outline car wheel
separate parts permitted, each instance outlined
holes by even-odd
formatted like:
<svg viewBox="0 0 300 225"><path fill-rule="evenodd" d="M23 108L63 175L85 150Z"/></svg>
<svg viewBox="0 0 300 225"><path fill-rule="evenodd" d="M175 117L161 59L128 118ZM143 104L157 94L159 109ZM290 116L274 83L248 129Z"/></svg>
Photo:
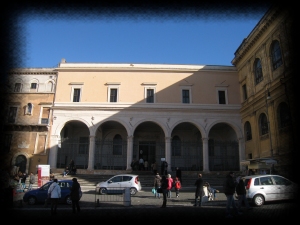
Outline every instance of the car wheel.
<svg viewBox="0 0 300 225"><path fill-rule="evenodd" d="M130 193L131 195L135 195L137 193L137 189L135 188L130 188Z"/></svg>
<svg viewBox="0 0 300 225"><path fill-rule="evenodd" d="M66 200L65 202L69 205L73 204L72 203L71 197L69 195L68 197L67 195Z"/></svg>
<svg viewBox="0 0 300 225"><path fill-rule="evenodd" d="M102 194L100 195L106 194L105 190L106 192L106 188L100 188L99 190L99 194Z"/></svg>
<svg viewBox="0 0 300 225"><path fill-rule="evenodd" d="M255 195L253 198L253 202L255 206L262 206L263 205L265 201L263 196L259 194L260 195Z"/></svg>
<svg viewBox="0 0 300 225"><path fill-rule="evenodd" d="M33 205L37 203L37 201L35 197L34 196L30 196L28 199L28 203L29 205Z"/></svg>

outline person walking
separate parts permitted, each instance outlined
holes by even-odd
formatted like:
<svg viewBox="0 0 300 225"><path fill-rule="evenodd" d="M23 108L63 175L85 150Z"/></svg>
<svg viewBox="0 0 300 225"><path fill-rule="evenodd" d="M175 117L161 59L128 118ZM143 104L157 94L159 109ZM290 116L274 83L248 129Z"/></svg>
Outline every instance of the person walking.
<svg viewBox="0 0 300 225"><path fill-rule="evenodd" d="M157 166L156 161L154 161L151 166L152 170L155 175L157 174Z"/></svg>
<svg viewBox="0 0 300 225"><path fill-rule="evenodd" d="M35 179L36 179L34 174L33 173L32 171L29 176L29 183L28 190L32 190L33 183L34 185L35 183Z"/></svg>
<svg viewBox="0 0 300 225"><path fill-rule="evenodd" d="M246 198L246 192L245 185L244 181L241 176L238 176L236 180L237 181L236 192L238 196L238 203L237 207L239 212L242 212L241 207L242 209L242 203L244 202L245 205L248 210L250 210L254 208L250 207L248 200Z"/></svg>
<svg viewBox="0 0 300 225"><path fill-rule="evenodd" d="M142 157L139 159L139 170L144 170L144 161Z"/></svg>
<svg viewBox="0 0 300 225"><path fill-rule="evenodd" d="M226 177L223 186L224 195L225 194L227 199L226 206L226 218L231 218L233 217L230 212L231 211L231 207L234 209L237 215L241 215L242 213L238 211L238 209L236 206L236 204L234 198L235 189L237 184L235 179L234 178L235 175L234 172L229 172L229 173Z"/></svg>
<svg viewBox="0 0 300 225"><path fill-rule="evenodd" d="M162 208L166 208L167 200L167 195L168 191L167 189L168 185L168 181L165 175L163 175L161 181L161 186L163 197L163 203L161 207Z"/></svg>
<svg viewBox="0 0 300 225"><path fill-rule="evenodd" d="M73 183L71 188L71 192L70 194L72 202L72 212L75 214L80 212L80 208L79 204L81 189L80 185L77 180L77 178L74 178L72 179Z"/></svg>
<svg viewBox="0 0 300 225"><path fill-rule="evenodd" d="M176 178L177 176L179 180L182 185L182 175L181 170L178 166L176 169Z"/></svg>
<svg viewBox="0 0 300 225"><path fill-rule="evenodd" d="M154 185L153 185L155 189L155 198L160 198L160 193L158 193L158 188L162 187L161 186L161 179L162 179L159 174L160 173L157 173L154 179Z"/></svg>
<svg viewBox="0 0 300 225"><path fill-rule="evenodd" d="M197 201L199 197L199 207L202 207L202 203L203 191L203 183L202 174L198 174L198 177L194 185L196 186L195 195L195 202L194 206L197 206Z"/></svg>
<svg viewBox="0 0 300 225"><path fill-rule="evenodd" d="M174 186L176 194L176 198L180 197L179 196L179 191L181 188L181 183L178 177L176 177L174 183L175 181L175 188Z"/></svg>
<svg viewBox="0 0 300 225"><path fill-rule="evenodd" d="M170 174L168 174L167 176L168 184L168 188L167 186L168 193L167 194L168 198L171 198L171 191L173 187L173 183L174 181Z"/></svg>
<svg viewBox="0 0 300 225"><path fill-rule="evenodd" d="M58 202L61 197L61 189L59 185L58 184L58 180L55 178L50 186L48 190L48 195L50 195L51 205L51 215L56 215L57 213L57 208Z"/></svg>

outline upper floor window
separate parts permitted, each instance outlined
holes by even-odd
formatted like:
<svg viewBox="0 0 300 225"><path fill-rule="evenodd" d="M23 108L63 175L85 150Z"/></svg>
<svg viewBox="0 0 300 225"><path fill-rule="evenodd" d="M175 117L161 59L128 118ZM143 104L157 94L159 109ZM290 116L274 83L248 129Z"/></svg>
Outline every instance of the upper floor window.
<svg viewBox="0 0 300 225"><path fill-rule="evenodd" d="M225 91L221 90L219 90L218 93L219 104L226 104L226 98Z"/></svg>
<svg viewBox="0 0 300 225"><path fill-rule="evenodd" d="M252 140L252 135L251 126L249 122L248 121L245 123L244 130L246 138L246 141L251 140Z"/></svg>
<svg viewBox="0 0 300 225"><path fill-rule="evenodd" d="M32 103L28 103L26 107L26 113L25 114L31 115L32 113L33 108L33 104Z"/></svg>
<svg viewBox="0 0 300 225"><path fill-rule="evenodd" d="M182 103L190 103L190 90L183 89L182 92Z"/></svg>
<svg viewBox="0 0 300 225"><path fill-rule="evenodd" d="M122 139L121 135L117 134L113 139L113 155L122 155Z"/></svg>
<svg viewBox="0 0 300 225"><path fill-rule="evenodd" d="M40 119L40 123L43 124L47 124L49 123L50 107L42 107L41 112Z"/></svg>
<svg viewBox="0 0 300 225"><path fill-rule="evenodd" d="M37 89L37 83L31 83L31 87L29 88L33 89Z"/></svg>
<svg viewBox="0 0 300 225"><path fill-rule="evenodd" d="M280 128L283 128L290 125L291 123L291 121L289 109L288 105L286 103L282 102L283 103L280 103L278 107L279 123Z"/></svg>
<svg viewBox="0 0 300 225"><path fill-rule="evenodd" d="M107 82L106 85L108 85L107 94L107 101L110 102L118 102L119 100L119 90L120 82Z"/></svg>
<svg viewBox="0 0 300 225"><path fill-rule="evenodd" d="M74 88L73 91L73 102L80 102L80 98L81 90L80 88Z"/></svg>
<svg viewBox="0 0 300 225"><path fill-rule="evenodd" d="M46 91L48 92L52 92L53 90L53 86L54 86L52 82L50 80L46 85Z"/></svg>
<svg viewBox="0 0 300 225"><path fill-rule="evenodd" d="M255 84L259 84L263 79L263 76L261 63L260 59L256 59L254 64L255 80Z"/></svg>
<svg viewBox="0 0 300 225"><path fill-rule="evenodd" d="M110 102L117 102L117 101L118 97L117 99L118 93L118 89L113 88L111 89L110 90Z"/></svg>
<svg viewBox="0 0 300 225"><path fill-rule="evenodd" d="M174 136L172 139L172 156L181 156L181 141L179 137L178 136Z"/></svg>
<svg viewBox="0 0 300 225"><path fill-rule="evenodd" d="M245 83L242 87L243 99L244 100L245 100L249 97L247 97L247 92L246 85Z"/></svg>
<svg viewBox="0 0 300 225"><path fill-rule="evenodd" d="M278 41L277 40L273 42L271 46L272 65L273 69L274 70L275 70L283 64L281 52L280 46Z"/></svg>
<svg viewBox="0 0 300 225"><path fill-rule="evenodd" d="M154 103L154 89L147 89L147 93L146 100L147 103Z"/></svg>
<svg viewBox="0 0 300 225"><path fill-rule="evenodd" d="M15 83L14 92L21 92L21 83Z"/></svg>
<svg viewBox="0 0 300 225"><path fill-rule="evenodd" d="M268 134L269 131L268 126L268 121L266 116L263 112L260 116L259 123L260 130L260 134L263 135Z"/></svg>
<svg viewBox="0 0 300 225"><path fill-rule="evenodd" d="M16 119L17 111L17 107L10 107L9 110L8 119L8 123L15 123Z"/></svg>

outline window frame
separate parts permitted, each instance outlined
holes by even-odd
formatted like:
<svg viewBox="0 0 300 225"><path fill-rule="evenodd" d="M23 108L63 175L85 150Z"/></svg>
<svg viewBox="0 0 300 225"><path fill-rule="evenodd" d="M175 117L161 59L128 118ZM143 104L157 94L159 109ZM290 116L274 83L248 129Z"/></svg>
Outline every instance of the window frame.
<svg viewBox="0 0 300 225"><path fill-rule="evenodd" d="M49 124L50 120L51 110L51 105L42 105L40 109L39 122L39 124ZM44 110L45 108L49 108L49 111L48 118L44 118L43 116L44 114ZM45 123L42 121L44 120L47 119L47 122Z"/></svg>
<svg viewBox="0 0 300 225"><path fill-rule="evenodd" d="M26 109L25 114L28 115L32 115L33 114L33 110L34 106L32 103L27 103L26 107L25 111Z"/></svg>
<svg viewBox="0 0 300 225"><path fill-rule="evenodd" d="M217 103L221 105L227 105L228 103L228 101L227 88L217 88L216 91L217 99ZM220 92L224 92L224 99L225 103L221 103L220 100L221 100L220 97Z"/></svg>
<svg viewBox="0 0 300 225"><path fill-rule="evenodd" d="M260 117L259 118L259 126L260 134L261 136L269 134L268 119L266 114L265 113L261 113Z"/></svg>
<svg viewBox="0 0 300 225"><path fill-rule="evenodd" d="M181 86L180 87L181 103L184 104L191 104L192 102L192 85L183 85ZM184 99L183 91L184 93L184 91L188 91L189 95L189 102L185 102Z"/></svg>
<svg viewBox="0 0 300 225"><path fill-rule="evenodd" d="M71 87L70 100L70 101L74 103L78 102L81 102L83 91L83 83L70 83ZM79 89L79 97L78 101L74 101L74 91Z"/></svg>
<svg viewBox="0 0 300 225"><path fill-rule="evenodd" d="M271 45L271 55L272 67L273 71L280 67L283 63L282 55L281 51L280 42L278 40L274 40L272 44Z"/></svg>
<svg viewBox="0 0 300 225"><path fill-rule="evenodd" d="M16 84L15 82L14 91L14 92L18 93L21 92L22 88L22 83L18 82Z"/></svg>
<svg viewBox="0 0 300 225"><path fill-rule="evenodd" d="M119 102L120 90L120 83L110 82L112 83L106 83L107 87L108 85L107 90L107 102L111 103L115 103ZM112 89L116 89L116 101L111 101L111 91Z"/></svg>
<svg viewBox="0 0 300 225"><path fill-rule="evenodd" d="M258 85L263 79L263 74L261 60L258 58L256 58L254 64L254 70L255 84Z"/></svg>

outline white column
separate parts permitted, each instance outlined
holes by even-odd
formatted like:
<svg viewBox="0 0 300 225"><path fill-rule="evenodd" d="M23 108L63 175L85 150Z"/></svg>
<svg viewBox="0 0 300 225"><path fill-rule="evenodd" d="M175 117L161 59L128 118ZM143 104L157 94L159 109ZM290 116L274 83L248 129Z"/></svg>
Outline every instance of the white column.
<svg viewBox="0 0 300 225"><path fill-rule="evenodd" d="M128 136L127 139L127 161L126 170L130 170L131 172L131 167L130 165L133 159L133 136Z"/></svg>
<svg viewBox="0 0 300 225"><path fill-rule="evenodd" d="M89 151L88 167L87 169L90 170L94 170L94 163L95 153L94 155L95 147L95 136L90 136Z"/></svg>
<svg viewBox="0 0 300 225"><path fill-rule="evenodd" d="M59 141L59 136L55 135L51 135L50 140L50 147L48 159L48 164L49 164L51 169L56 169L57 167L57 158L58 146L60 139Z"/></svg>
<svg viewBox="0 0 300 225"><path fill-rule="evenodd" d="M171 161L171 137L165 137L165 156L166 160L168 163L168 167L167 171L170 172L171 172L171 166L172 168Z"/></svg>
<svg viewBox="0 0 300 225"><path fill-rule="evenodd" d="M203 146L203 172L204 172L208 173L209 171L209 161L208 146L208 138L202 138Z"/></svg>

